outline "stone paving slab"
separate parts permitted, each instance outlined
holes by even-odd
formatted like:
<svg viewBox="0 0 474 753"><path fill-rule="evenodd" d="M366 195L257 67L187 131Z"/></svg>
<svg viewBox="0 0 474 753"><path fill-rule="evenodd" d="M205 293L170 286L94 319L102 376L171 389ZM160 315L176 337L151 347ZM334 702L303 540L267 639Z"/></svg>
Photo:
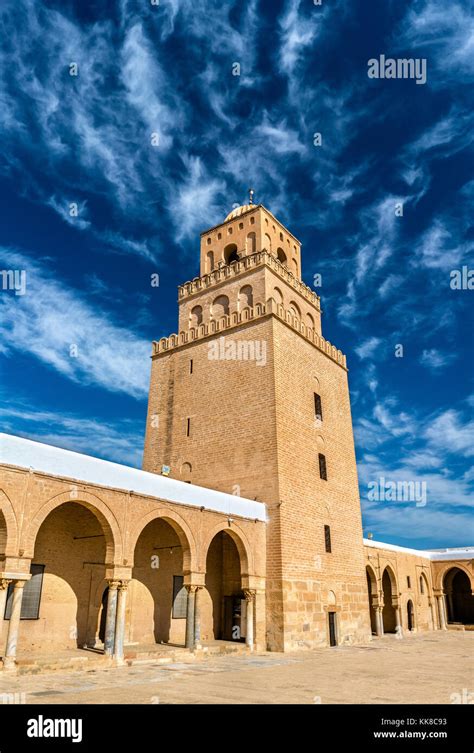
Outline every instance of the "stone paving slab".
<svg viewBox="0 0 474 753"><path fill-rule="evenodd" d="M13 697L27 704L105 704L109 703L130 704L190 704L294 703L298 704L331 703L451 703L453 694L474 691L473 655L474 649L474 634L466 632L440 633L409 636L401 641L389 635L368 645L327 648L296 654L261 654L211 657L196 663L151 664L79 671L46 673L39 675L0 676L0 703Z"/></svg>

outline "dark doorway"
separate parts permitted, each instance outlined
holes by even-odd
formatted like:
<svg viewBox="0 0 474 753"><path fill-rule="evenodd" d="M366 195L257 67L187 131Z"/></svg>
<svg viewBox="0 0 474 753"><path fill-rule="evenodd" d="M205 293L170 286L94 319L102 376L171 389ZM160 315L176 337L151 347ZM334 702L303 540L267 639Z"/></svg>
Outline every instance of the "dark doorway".
<svg viewBox="0 0 474 753"><path fill-rule="evenodd" d="M470 625L474 625L474 596L472 595L471 586L469 578L465 572L458 568L452 568L446 575L444 579L444 591L446 595L446 600L448 616L448 622L465 624Z"/></svg>
<svg viewBox="0 0 474 753"><path fill-rule="evenodd" d="M329 639L329 645L332 647L337 646L336 627L336 612L328 612Z"/></svg>
<svg viewBox="0 0 474 753"><path fill-rule="evenodd" d="M242 595L224 596L224 615L222 636L223 640L242 642L246 641L242 636L243 629L242 622L242 613L241 613L243 594Z"/></svg>
<svg viewBox="0 0 474 753"><path fill-rule="evenodd" d="M212 614L202 614L202 624L208 624L212 631L210 637L215 640L239 641L243 639L244 627L241 618L241 602L244 597L241 582L241 564L238 549L232 537L226 531L220 531L213 539L209 547L206 560L206 588L210 597Z"/></svg>
<svg viewBox="0 0 474 753"><path fill-rule="evenodd" d="M387 569L385 569L382 579L382 584L384 601L383 612L383 623L384 633L396 633L396 615L392 600L393 596L392 581L391 575Z"/></svg>
<svg viewBox="0 0 474 753"><path fill-rule="evenodd" d="M414 619L414 610L413 603L410 599L407 604L407 620L408 630L413 630L415 626Z"/></svg>
<svg viewBox="0 0 474 753"><path fill-rule="evenodd" d="M105 641L105 630L106 626L107 606L109 589L110 588L106 587L103 594L102 598L100 619L99 624L99 639L103 644Z"/></svg>

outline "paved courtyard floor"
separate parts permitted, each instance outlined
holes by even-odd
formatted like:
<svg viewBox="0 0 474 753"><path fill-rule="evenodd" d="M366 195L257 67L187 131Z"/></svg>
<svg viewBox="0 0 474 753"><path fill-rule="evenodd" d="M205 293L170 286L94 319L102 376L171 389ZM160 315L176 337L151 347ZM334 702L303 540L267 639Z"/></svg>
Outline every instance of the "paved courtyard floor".
<svg viewBox="0 0 474 753"><path fill-rule="evenodd" d="M328 648L297 654L262 654L212 657L190 663L173 663L162 665L147 663L126 667L17 676L0 674L0 702L11 701L12 693L17 703L65 704L185 704L294 703L298 704L329 703L362 703L373 704L396 703L452 703L456 694L465 699L474 689L473 664L474 632L452 631L408 636L400 641L391 635L360 646Z"/></svg>

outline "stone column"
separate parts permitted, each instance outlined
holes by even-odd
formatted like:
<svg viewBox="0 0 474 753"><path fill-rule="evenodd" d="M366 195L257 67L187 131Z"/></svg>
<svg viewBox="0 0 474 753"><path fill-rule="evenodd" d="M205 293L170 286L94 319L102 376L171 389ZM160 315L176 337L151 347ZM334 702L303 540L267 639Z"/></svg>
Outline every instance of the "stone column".
<svg viewBox="0 0 474 753"><path fill-rule="evenodd" d="M254 645L254 607L256 592L253 590L246 590L244 591L246 602L246 645L249 647L250 651L253 651Z"/></svg>
<svg viewBox="0 0 474 753"><path fill-rule="evenodd" d="M107 608L105 629L104 646L104 654L110 656L114 654L115 635L117 608L117 601L118 589L120 582L112 580L108 582L108 587Z"/></svg>
<svg viewBox="0 0 474 753"><path fill-rule="evenodd" d="M186 632L185 647L191 649L194 647L195 636L194 633L195 603L195 595L198 587L194 585L185 585L188 594L187 603Z"/></svg>
<svg viewBox="0 0 474 753"><path fill-rule="evenodd" d="M196 587L195 597L194 616L194 646L198 648L201 644L201 597L202 587Z"/></svg>
<svg viewBox="0 0 474 753"><path fill-rule="evenodd" d="M7 639L5 655L3 661L4 670L15 668L16 662L16 654L21 613L21 609L25 580L14 580L14 586L12 608L9 622Z"/></svg>
<svg viewBox="0 0 474 753"><path fill-rule="evenodd" d="M439 621L441 631L442 630L447 630L446 616L445 612L444 595L438 595L437 597Z"/></svg>
<svg viewBox="0 0 474 753"><path fill-rule="evenodd" d="M12 580L4 579L0 579L0 625L4 618L8 589L8 587Z"/></svg>
<svg viewBox="0 0 474 753"><path fill-rule="evenodd" d="M375 619L376 635L381 638L384 634L383 619L383 607L378 605L375 609Z"/></svg>
<svg viewBox="0 0 474 753"><path fill-rule="evenodd" d="M396 605L395 609L396 629L396 630L400 630L402 626L401 621L400 607Z"/></svg>
<svg viewBox="0 0 474 753"><path fill-rule="evenodd" d="M436 615L436 609L435 604L431 599L429 602L429 608L430 606L432 620L433 630L437 630L438 628L437 620Z"/></svg>
<svg viewBox="0 0 474 753"><path fill-rule="evenodd" d="M446 622L454 621L454 614L453 601L452 590L450 589L445 591L446 597L444 603L445 610L446 616Z"/></svg>
<svg viewBox="0 0 474 753"><path fill-rule="evenodd" d="M121 581L118 586L118 590L116 614L115 637L113 656L117 663L123 663L123 653L125 629L126 601L128 585L128 581Z"/></svg>

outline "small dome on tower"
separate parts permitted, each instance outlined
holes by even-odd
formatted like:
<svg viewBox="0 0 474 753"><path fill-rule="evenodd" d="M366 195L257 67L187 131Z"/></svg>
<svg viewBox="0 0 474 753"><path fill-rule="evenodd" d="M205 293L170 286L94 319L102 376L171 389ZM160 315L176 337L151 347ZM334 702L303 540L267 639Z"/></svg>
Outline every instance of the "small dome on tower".
<svg viewBox="0 0 474 753"><path fill-rule="evenodd" d="M230 212L224 220L225 222L240 216L250 210L255 208L256 204L248 204L246 205L238 206Z"/></svg>

